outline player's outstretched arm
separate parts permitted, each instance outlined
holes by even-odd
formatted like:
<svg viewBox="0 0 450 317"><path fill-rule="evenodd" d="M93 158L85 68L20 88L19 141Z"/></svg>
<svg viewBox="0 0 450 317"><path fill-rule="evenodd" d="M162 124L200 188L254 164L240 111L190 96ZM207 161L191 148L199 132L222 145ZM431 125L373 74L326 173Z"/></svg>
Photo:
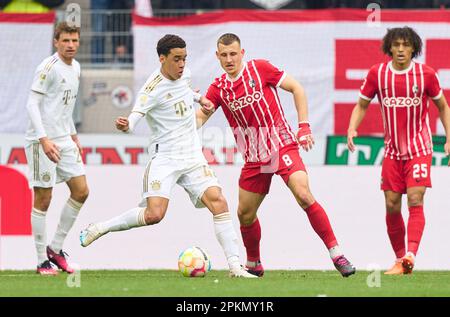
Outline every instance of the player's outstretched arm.
<svg viewBox="0 0 450 317"><path fill-rule="evenodd" d="M437 106L439 111L440 119L444 127L446 135L446 142L444 146L445 153L448 157L450 154L450 109L448 104L444 95L442 95L439 99L435 100L434 101L435 105ZM449 158L448 165L449 167L450 165L450 160Z"/></svg>
<svg viewBox="0 0 450 317"><path fill-rule="evenodd" d="M371 101L361 98L360 97L357 103L352 112L349 125L347 137L347 143L348 149L352 152L356 151L355 150L355 145L353 139L355 137L357 137L357 129L362 121L366 113L368 107Z"/></svg>
<svg viewBox="0 0 450 317"><path fill-rule="evenodd" d="M308 119L308 110L306 94L302 85L290 75L288 73L280 85L280 87L284 90L289 92L293 94L294 102L297 111L298 117L298 127L297 138L301 147L308 152L312 148L315 142L312 133Z"/></svg>

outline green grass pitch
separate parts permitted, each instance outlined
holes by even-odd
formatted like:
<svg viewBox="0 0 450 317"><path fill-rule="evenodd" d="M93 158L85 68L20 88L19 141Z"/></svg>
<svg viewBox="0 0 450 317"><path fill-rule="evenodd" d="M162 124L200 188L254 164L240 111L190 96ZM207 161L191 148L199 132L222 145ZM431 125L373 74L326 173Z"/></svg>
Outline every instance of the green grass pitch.
<svg viewBox="0 0 450 317"><path fill-rule="evenodd" d="M163 297L280 297L326 296L330 297L365 296L387 297L398 296L450 296L450 271L415 271L412 275L391 276L365 271L360 271L348 278L342 278L337 271L283 271L279 270L267 271L265 276L260 279L230 279L227 272L213 270L205 278L185 278L178 271L168 270L114 270L94 271L87 270L71 276L61 272L58 276L39 276L33 271L0 271L0 296L61 296L65 297L82 296L140 296ZM368 279L370 285L375 287L368 287Z"/></svg>

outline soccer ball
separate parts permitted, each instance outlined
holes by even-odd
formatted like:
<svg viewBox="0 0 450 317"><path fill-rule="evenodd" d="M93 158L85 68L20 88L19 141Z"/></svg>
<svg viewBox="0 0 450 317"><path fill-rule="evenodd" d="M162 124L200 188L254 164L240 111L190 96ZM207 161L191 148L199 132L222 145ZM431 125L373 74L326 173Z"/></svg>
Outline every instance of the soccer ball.
<svg viewBox="0 0 450 317"><path fill-rule="evenodd" d="M181 273L186 277L204 277L211 269L211 263L209 255L205 251L199 247L190 247L185 250L179 255L178 262L178 266Z"/></svg>

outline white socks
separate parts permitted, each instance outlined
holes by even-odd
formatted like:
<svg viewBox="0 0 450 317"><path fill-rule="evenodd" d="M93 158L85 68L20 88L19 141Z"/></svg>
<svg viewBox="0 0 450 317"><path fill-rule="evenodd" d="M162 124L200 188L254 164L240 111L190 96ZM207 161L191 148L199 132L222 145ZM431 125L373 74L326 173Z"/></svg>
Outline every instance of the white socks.
<svg viewBox="0 0 450 317"><path fill-rule="evenodd" d="M131 209L120 215L107 221L96 224L97 227L101 233L105 233L110 232L127 230L132 228L144 226L146 225L145 220L145 208L141 208L137 207L132 209Z"/></svg>
<svg viewBox="0 0 450 317"><path fill-rule="evenodd" d="M46 212L33 208L31 215L31 221L32 231L34 238L35 244L38 260L38 265L42 264L43 262L47 260L46 247Z"/></svg>
<svg viewBox="0 0 450 317"><path fill-rule="evenodd" d="M330 255L331 259L335 259L335 258L343 255L343 254L340 249L339 245L337 245L333 247L328 250Z"/></svg>
<svg viewBox="0 0 450 317"><path fill-rule="evenodd" d="M68 233L72 227L76 219L83 204L74 200L71 198L69 198L62 210L59 223L52 242L50 247L54 252L59 253L63 246L64 241Z"/></svg>
<svg viewBox="0 0 450 317"><path fill-rule="evenodd" d="M230 269L240 267L239 257L239 253L238 238L233 226L231 218L231 214L228 212L226 212L213 216L214 226L216 237L223 249L229 265Z"/></svg>

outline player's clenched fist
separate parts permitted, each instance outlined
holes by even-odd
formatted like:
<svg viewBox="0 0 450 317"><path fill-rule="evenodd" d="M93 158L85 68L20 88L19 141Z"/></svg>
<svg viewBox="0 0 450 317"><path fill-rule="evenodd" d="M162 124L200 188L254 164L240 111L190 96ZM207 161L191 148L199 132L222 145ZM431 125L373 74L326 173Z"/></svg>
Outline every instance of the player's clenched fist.
<svg viewBox="0 0 450 317"><path fill-rule="evenodd" d="M125 132L128 131L129 127L129 122L127 118L123 117L118 117L115 122L116 128L121 131Z"/></svg>
<svg viewBox="0 0 450 317"><path fill-rule="evenodd" d="M299 129L297 133L297 138L299 142L299 143L304 150L308 151L313 148L314 143L315 143L312 135L312 131L311 131L309 122L300 122L299 125Z"/></svg>

